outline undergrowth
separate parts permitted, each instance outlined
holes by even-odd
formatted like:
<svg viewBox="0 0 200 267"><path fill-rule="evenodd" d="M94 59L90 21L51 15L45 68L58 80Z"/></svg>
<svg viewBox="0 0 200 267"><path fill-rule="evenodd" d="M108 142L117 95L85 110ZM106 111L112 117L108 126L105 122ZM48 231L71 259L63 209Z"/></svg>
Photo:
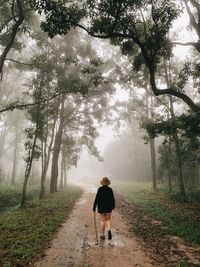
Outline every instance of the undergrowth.
<svg viewBox="0 0 200 267"><path fill-rule="evenodd" d="M12 209L1 214L0 221L0 266L8 267L19 266L26 266L30 262L34 255L36 255L51 237L57 228L65 221L79 196L80 196L80 189L77 187L68 187L68 188L53 194L48 195L44 200L35 199L27 204L25 208L18 208Z"/></svg>
<svg viewBox="0 0 200 267"><path fill-rule="evenodd" d="M5 185L1 184L0 189L0 212L10 207L12 207L17 205L20 203L22 192L22 186L18 185L10 186L12 185ZM33 200L33 199L38 197L39 196L40 188L39 186L29 186L28 190L27 191L27 201Z"/></svg>
<svg viewBox="0 0 200 267"><path fill-rule="evenodd" d="M127 197L128 201L136 206L142 212L148 216L153 219L161 222L163 227L172 235L178 236L182 238L186 241L196 244L200 244L200 215L199 204L191 203L184 204L174 200L172 201L171 195L167 194L162 191L154 192L151 189L149 185L141 186L143 185L136 185L128 183L123 184L117 183L113 187Z"/></svg>

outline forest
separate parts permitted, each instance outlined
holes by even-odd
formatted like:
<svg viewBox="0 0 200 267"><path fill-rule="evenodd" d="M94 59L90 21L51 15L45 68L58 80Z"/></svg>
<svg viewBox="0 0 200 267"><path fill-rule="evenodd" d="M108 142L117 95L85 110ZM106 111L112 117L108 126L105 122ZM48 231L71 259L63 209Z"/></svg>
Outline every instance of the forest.
<svg viewBox="0 0 200 267"><path fill-rule="evenodd" d="M68 220L87 192L85 188L99 187L100 177L109 176L115 194L119 216L125 216L135 236L141 240L141 251L147 251L150 256L151 265L141 257L142 263L134 262L132 258L125 266L200 266L200 54L200 4L198 0L58 0L0 0L0 210L0 266L50 266L37 263L52 238L61 226ZM81 234L76 242L82 244L84 257L88 262L77 262L77 257L69 251L70 259L61 266L118 266L105 261L104 265L90 263L96 259L91 243L90 233L80 230ZM83 219L84 225L90 229L90 224ZM87 216L91 216L92 208L92 203ZM116 251L120 246L120 242L116 241ZM86 216L77 212L76 217ZM85 166L86 172L81 167L81 162ZM52 266L60 266L56 261ZM92 200L90 194L88 203Z"/></svg>

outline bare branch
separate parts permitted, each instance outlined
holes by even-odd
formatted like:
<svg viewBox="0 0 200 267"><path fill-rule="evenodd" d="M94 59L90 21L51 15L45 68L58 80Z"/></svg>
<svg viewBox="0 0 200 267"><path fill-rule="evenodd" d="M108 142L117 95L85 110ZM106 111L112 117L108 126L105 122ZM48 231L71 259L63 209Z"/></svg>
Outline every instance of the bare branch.
<svg viewBox="0 0 200 267"><path fill-rule="evenodd" d="M196 42L189 42L185 43L177 42L173 42L174 45L189 46L193 46L200 54L200 43L198 42L194 43Z"/></svg>
<svg viewBox="0 0 200 267"><path fill-rule="evenodd" d="M15 21L16 22L17 22L16 17L14 13L15 0L13 0L12 3L12 8L11 9L13 18Z"/></svg>
<svg viewBox="0 0 200 267"><path fill-rule="evenodd" d="M19 61L11 58L7 58L7 59L4 60L6 61L10 61L15 63L18 64L26 66L28 66L33 67L31 66L36 67L40 69L42 69L44 68L36 64L32 63L28 63Z"/></svg>
<svg viewBox="0 0 200 267"><path fill-rule="evenodd" d="M76 26L84 30L85 31L91 36L102 39L106 39L119 37L128 38L132 38L134 37L130 34L126 34L118 32L112 32L108 34L104 35L99 34L95 34L89 29L82 25L78 23L76 23L72 21L66 21L66 23L69 22L75 26Z"/></svg>
<svg viewBox="0 0 200 267"><path fill-rule="evenodd" d="M72 91L58 92L60 93L55 94L49 98L41 100L36 102L24 104L18 104L11 106L13 105L8 106L5 108L0 110L0 113L2 113L6 111L17 109L24 109L28 107L38 105L42 103L44 103L50 101L59 96L65 94L70 93L74 93L73 89Z"/></svg>
<svg viewBox="0 0 200 267"><path fill-rule="evenodd" d="M189 46L194 46L197 44L194 42L188 42L184 43L178 42L173 42L174 45Z"/></svg>
<svg viewBox="0 0 200 267"><path fill-rule="evenodd" d="M63 91L59 92L50 97L36 102L24 104L25 103L21 104L9 105L3 109L0 110L0 114L1 113L11 110L13 111L15 109L24 109L30 106L38 105L42 103L48 102L59 96L72 93L82 93L81 86L80 86L79 90L73 91L75 90L71 90ZM88 84L88 88L89 88L91 83L93 79L94 78L91 78Z"/></svg>
<svg viewBox="0 0 200 267"><path fill-rule="evenodd" d="M155 75L153 67L149 65L148 68L149 68L150 78L151 87L155 95L156 96L163 95L167 94L172 95L181 99L193 110L196 112L200 110L200 106L199 106L192 101L192 99L185 94L177 90L175 89L177 88L172 87L165 89L158 89L156 85L155 79Z"/></svg>

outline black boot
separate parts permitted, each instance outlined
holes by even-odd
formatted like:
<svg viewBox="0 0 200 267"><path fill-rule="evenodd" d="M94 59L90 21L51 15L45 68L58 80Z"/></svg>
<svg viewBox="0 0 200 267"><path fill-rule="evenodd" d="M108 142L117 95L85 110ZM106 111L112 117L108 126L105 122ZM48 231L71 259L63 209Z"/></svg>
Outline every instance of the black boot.
<svg viewBox="0 0 200 267"><path fill-rule="evenodd" d="M103 234L101 235L100 236L100 240L105 240L105 235Z"/></svg>
<svg viewBox="0 0 200 267"><path fill-rule="evenodd" d="M108 239L111 240L112 239L112 235L111 230L108 230Z"/></svg>

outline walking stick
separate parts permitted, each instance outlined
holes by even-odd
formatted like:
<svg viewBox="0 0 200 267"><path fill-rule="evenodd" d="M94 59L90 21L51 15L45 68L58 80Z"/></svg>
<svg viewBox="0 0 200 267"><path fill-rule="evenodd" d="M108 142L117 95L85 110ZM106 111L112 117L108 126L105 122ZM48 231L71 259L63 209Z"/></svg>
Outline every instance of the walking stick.
<svg viewBox="0 0 200 267"><path fill-rule="evenodd" d="M97 230L96 217L96 212L94 212L94 222L95 228L96 240L96 244L94 245L98 245L98 237Z"/></svg>

